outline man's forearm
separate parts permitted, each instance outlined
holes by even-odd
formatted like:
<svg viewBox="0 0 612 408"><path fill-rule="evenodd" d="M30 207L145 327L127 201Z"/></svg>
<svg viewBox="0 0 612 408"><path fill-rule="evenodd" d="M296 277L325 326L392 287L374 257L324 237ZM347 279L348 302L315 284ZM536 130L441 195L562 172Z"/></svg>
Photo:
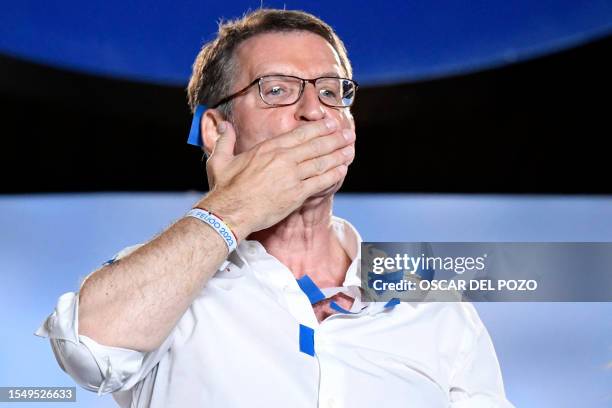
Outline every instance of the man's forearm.
<svg viewBox="0 0 612 408"><path fill-rule="evenodd" d="M79 334L87 336L101 344L143 351L149 351L159 347L206 283L227 256L227 248L223 240L214 230L195 218L187 217L178 221L160 235L121 260L101 268L88 277L81 287L79 303Z"/></svg>

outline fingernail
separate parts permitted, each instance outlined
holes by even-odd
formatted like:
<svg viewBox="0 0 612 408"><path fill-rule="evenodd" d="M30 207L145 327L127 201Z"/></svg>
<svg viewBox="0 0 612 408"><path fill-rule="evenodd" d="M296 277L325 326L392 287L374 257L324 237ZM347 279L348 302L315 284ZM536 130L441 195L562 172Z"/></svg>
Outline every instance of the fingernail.
<svg viewBox="0 0 612 408"><path fill-rule="evenodd" d="M352 140L353 138L354 133L350 130L348 129L344 129L342 132L345 139L348 141L348 140Z"/></svg>
<svg viewBox="0 0 612 408"><path fill-rule="evenodd" d="M326 118L324 121L324 122L326 126L329 130L333 130L336 129L337 125L337 122L332 118Z"/></svg>
<svg viewBox="0 0 612 408"><path fill-rule="evenodd" d="M341 152L346 156L351 156L353 154L353 150L354 150L352 145L350 146L348 146L342 149Z"/></svg>
<svg viewBox="0 0 612 408"><path fill-rule="evenodd" d="M219 133L223 133L227 130L227 126L226 122L220 122L217 128L217 130Z"/></svg>

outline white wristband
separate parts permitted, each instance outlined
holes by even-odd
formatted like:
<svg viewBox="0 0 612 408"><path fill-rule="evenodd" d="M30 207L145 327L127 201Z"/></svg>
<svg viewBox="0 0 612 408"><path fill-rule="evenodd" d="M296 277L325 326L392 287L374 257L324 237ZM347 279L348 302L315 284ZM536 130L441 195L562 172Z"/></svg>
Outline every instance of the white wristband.
<svg viewBox="0 0 612 408"><path fill-rule="evenodd" d="M187 213L186 216L194 217L200 220L210 226L222 237L228 248L229 253L236 249L237 244L237 240L235 236L229 227L218 217L212 213L199 208L194 208Z"/></svg>

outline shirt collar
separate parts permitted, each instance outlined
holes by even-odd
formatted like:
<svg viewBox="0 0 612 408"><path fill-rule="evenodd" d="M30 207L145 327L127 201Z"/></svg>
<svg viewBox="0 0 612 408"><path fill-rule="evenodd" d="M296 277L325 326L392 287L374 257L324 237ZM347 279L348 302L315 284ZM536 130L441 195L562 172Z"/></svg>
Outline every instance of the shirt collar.
<svg viewBox="0 0 612 408"><path fill-rule="evenodd" d="M355 286L361 287L360 271L361 247L362 238L354 226L347 221L339 217L332 216L332 227L336 234L341 245L351 259L351 263L347 271L343 285L344 287Z"/></svg>

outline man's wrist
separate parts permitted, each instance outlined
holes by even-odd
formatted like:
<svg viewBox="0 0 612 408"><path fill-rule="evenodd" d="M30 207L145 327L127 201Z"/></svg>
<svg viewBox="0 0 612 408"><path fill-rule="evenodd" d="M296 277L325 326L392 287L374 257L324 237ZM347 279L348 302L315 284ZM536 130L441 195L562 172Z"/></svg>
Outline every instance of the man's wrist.
<svg viewBox="0 0 612 408"><path fill-rule="evenodd" d="M235 234L227 223L219 216L203 208L196 207L189 211L185 216L195 218L210 226L216 233L222 237L230 253L237 248L237 240Z"/></svg>
<svg viewBox="0 0 612 408"><path fill-rule="evenodd" d="M214 214L222 220L230 228L236 239L236 244L237 244L248 236L251 232L248 225L242 216L238 208L234 209L224 203L223 200L218 198L212 194L209 194L194 205L193 208L199 208Z"/></svg>

